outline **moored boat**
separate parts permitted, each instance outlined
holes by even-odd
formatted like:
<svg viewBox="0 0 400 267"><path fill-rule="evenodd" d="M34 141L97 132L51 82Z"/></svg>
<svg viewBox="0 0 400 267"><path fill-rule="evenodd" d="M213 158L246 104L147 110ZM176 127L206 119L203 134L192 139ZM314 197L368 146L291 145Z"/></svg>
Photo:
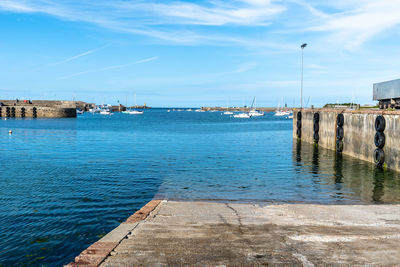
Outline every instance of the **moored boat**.
<svg viewBox="0 0 400 267"><path fill-rule="evenodd" d="M236 114L232 117L237 118L250 118L251 116L247 113L238 113L240 114Z"/></svg>

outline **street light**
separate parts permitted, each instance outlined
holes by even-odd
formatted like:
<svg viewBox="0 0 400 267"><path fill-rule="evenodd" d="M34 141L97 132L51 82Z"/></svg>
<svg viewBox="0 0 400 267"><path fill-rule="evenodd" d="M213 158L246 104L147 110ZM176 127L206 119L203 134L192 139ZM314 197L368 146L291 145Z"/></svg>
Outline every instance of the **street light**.
<svg viewBox="0 0 400 267"><path fill-rule="evenodd" d="M302 65L301 80L301 108L303 108L303 62L304 61L303 57L304 59L303 55L304 49L307 45L307 43L303 43L301 46L302 52Z"/></svg>

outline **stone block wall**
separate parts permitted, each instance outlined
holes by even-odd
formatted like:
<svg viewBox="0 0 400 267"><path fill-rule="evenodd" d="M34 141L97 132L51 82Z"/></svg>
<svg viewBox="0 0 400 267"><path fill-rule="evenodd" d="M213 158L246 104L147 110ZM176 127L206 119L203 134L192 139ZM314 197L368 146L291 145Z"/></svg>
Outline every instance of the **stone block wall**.
<svg viewBox="0 0 400 267"><path fill-rule="evenodd" d="M59 118L72 117L76 117L76 108L54 107L46 107L30 105L25 106L21 105L16 106L0 106L0 117L6 118L9 117L15 117L22 118L20 117L33 118Z"/></svg>
<svg viewBox="0 0 400 267"><path fill-rule="evenodd" d="M384 166L393 170L400 171L400 111L394 111L368 110L361 111L331 109L304 109L300 111L302 112L301 140L311 143L315 142L313 137L314 131L313 126L314 122L313 119L314 113L319 113L319 138L318 145L332 150L336 150L337 124L337 115L341 113L344 117L343 132L344 130L343 141L343 148L342 153L363 160L374 163L374 152L376 148L374 141L374 137L376 133L375 126L375 121L377 116L381 115L385 118L386 126L384 131L385 137L385 145L383 148L385 155L385 162ZM300 109L294 111L293 126L293 138L298 139L296 132L297 128L297 114Z"/></svg>

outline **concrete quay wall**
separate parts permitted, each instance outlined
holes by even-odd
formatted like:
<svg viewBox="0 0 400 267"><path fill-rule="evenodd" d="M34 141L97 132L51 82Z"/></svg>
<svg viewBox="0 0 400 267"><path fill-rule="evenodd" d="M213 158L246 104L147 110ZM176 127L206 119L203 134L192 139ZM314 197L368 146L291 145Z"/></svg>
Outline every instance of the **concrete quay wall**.
<svg viewBox="0 0 400 267"><path fill-rule="evenodd" d="M384 152L384 162L383 166L393 170L400 171L400 111L362 110L317 109L299 109L294 111L293 126L293 138L302 140L311 143L315 143L314 134L314 114L319 112L319 129L318 133L319 137L318 144L319 146L333 150L337 150L337 120L338 114L343 114L344 121L342 128L343 130L342 149L341 153L349 155L375 164L374 152L377 148L374 141L374 137L377 132L375 128L375 122L378 116L383 116L385 121L386 126L383 132L385 136L385 143L382 149ZM298 114L301 110L301 137L299 138L297 134L298 124Z"/></svg>
<svg viewBox="0 0 400 267"><path fill-rule="evenodd" d="M7 118L17 117L20 118L26 117L27 118L71 118L76 117L76 108L65 107L57 106L54 107L29 105L25 106L22 105L18 106L0 106L0 117Z"/></svg>

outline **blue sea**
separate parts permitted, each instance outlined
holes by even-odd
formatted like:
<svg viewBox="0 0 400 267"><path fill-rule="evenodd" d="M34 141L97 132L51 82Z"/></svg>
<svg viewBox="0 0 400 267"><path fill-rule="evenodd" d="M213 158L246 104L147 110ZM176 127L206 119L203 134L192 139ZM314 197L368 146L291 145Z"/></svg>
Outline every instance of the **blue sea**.
<svg viewBox="0 0 400 267"><path fill-rule="evenodd" d="M60 266L72 261L76 255L117 226L133 213L153 198L247 202L254 202L266 205L273 203L307 203L340 204L393 203L400 202L400 176L396 173L377 169L371 164L305 143L298 143L292 137L292 120L282 117L276 117L269 113L262 117L247 119L237 119L219 112L166 111L168 109L151 109L140 115L115 114L110 116L86 113L75 119L0 119L0 266Z"/></svg>

